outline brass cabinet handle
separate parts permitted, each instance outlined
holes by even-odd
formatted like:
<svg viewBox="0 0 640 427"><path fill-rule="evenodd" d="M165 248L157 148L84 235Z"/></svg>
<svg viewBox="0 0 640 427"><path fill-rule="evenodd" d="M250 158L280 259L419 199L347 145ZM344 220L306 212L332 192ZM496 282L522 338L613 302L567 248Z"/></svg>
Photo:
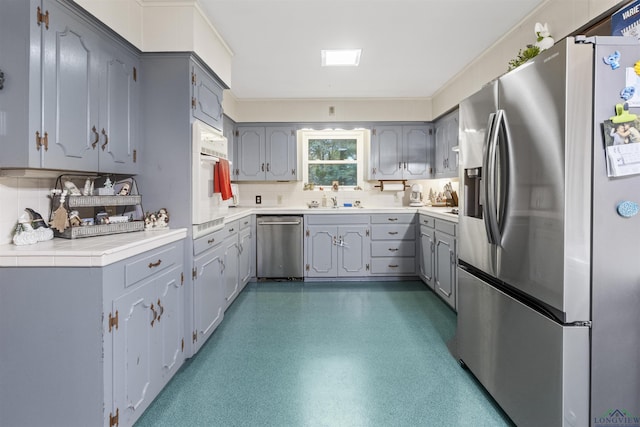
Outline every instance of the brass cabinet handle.
<svg viewBox="0 0 640 427"><path fill-rule="evenodd" d="M160 312L158 316L157 321L160 322L160 319L164 312L164 308L161 304L160 298L159 300L158 298L157 303L158 307L160 308Z"/></svg>
<svg viewBox="0 0 640 427"><path fill-rule="evenodd" d="M103 151L105 150L109 142L109 139L107 134L104 128L103 128L101 132L104 137L105 141L101 147Z"/></svg>
<svg viewBox="0 0 640 427"><path fill-rule="evenodd" d="M388 232L388 234L393 235L395 235L399 233L397 232L390 232L392 231Z"/></svg>
<svg viewBox="0 0 640 427"><path fill-rule="evenodd" d="M209 244L213 244L211 243L215 242L215 238L214 238L207 240L208 245Z"/></svg>
<svg viewBox="0 0 640 427"><path fill-rule="evenodd" d="M158 261L154 263L150 263L148 264L148 268L152 268L157 267L161 264L162 260L160 258Z"/></svg>
<svg viewBox="0 0 640 427"><path fill-rule="evenodd" d="M97 144L98 144L100 136L95 126L93 126L92 129L91 129L95 136L95 140L91 143L93 149L95 149Z"/></svg>
<svg viewBox="0 0 640 427"><path fill-rule="evenodd" d="M266 166L267 173L268 172L270 171L270 163L267 163Z"/></svg>
<svg viewBox="0 0 640 427"><path fill-rule="evenodd" d="M154 307L154 306L153 302L150 307L150 308L153 313L153 318L151 322L151 326L153 327L156 320L158 318L157 313Z"/></svg>
<svg viewBox="0 0 640 427"><path fill-rule="evenodd" d="M389 265L390 268L396 268L399 266L396 264L392 264L394 265Z"/></svg>
<svg viewBox="0 0 640 427"><path fill-rule="evenodd" d="M395 252L399 250L398 248L389 248L388 250L392 252Z"/></svg>
<svg viewBox="0 0 640 427"><path fill-rule="evenodd" d="M389 221L398 221L398 218L388 218Z"/></svg>
<svg viewBox="0 0 640 427"><path fill-rule="evenodd" d="M263 162L261 166L261 171L265 171L265 165Z"/></svg>

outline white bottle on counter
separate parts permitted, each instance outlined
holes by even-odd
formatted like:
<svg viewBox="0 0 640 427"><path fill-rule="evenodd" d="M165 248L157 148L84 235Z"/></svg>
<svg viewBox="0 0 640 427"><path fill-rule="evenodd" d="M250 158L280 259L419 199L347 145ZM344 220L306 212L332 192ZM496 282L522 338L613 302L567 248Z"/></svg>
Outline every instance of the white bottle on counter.
<svg viewBox="0 0 640 427"><path fill-rule="evenodd" d="M327 207L327 197L325 193L323 193L322 199L321 203L322 207Z"/></svg>

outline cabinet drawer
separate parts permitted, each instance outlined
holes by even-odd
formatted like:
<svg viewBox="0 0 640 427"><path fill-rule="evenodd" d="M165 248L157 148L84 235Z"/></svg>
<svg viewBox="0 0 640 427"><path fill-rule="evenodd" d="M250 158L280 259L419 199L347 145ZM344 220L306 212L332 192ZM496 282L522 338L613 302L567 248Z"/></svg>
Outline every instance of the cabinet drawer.
<svg viewBox="0 0 640 427"><path fill-rule="evenodd" d="M432 228L436 227L435 226L435 218L422 214L420 214L419 217L420 224Z"/></svg>
<svg viewBox="0 0 640 427"><path fill-rule="evenodd" d="M238 221L239 225L239 229L242 230L250 227L252 223L252 219L250 215L249 216L242 218L241 217Z"/></svg>
<svg viewBox="0 0 640 427"><path fill-rule="evenodd" d="M227 233L226 229L221 229L206 235L194 240L194 255L197 255L201 253L222 243Z"/></svg>
<svg viewBox="0 0 640 427"><path fill-rule="evenodd" d="M125 263L125 287L128 287L136 283L172 266L182 264L183 254L183 245L181 243L168 245L141 255L130 262Z"/></svg>
<svg viewBox="0 0 640 427"><path fill-rule="evenodd" d="M415 240L415 224L377 224L372 226L371 236L372 240Z"/></svg>
<svg viewBox="0 0 640 427"><path fill-rule="evenodd" d="M411 213L402 213L400 214L377 214L371 215L371 224L410 224L414 222L415 214Z"/></svg>
<svg viewBox="0 0 640 427"><path fill-rule="evenodd" d="M455 236L456 234L456 224L448 221L437 219L435 221L435 226L436 230L438 230L450 235Z"/></svg>
<svg viewBox="0 0 640 427"><path fill-rule="evenodd" d="M380 258L372 258L371 263L371 272L374 274L415 274L415 257L382 257Z"/></svg>
<svg viewBox="0 0 640 427"><path fill-rule="evenodd" d="M379 241L371 243L371 256L376 257L387 257L391 256L408 257L415 256L415 241L405 240L403 241Z"/></svg>
<svg viewBox="0 0 640 427"><path fill-rule="evenodd" d="M369 218L367 215L350 214L335 214L329 213L325 214L319 213L321 214L315 214L305 215L304 220L306 225L336 225L359 224L369 224Z"/></svg>
<svg viewBox="0 0 640 427"><path fill-rule="evenodd" d="M237 234L240 228L240 220L236 220L224 224L223 233L223 238L225 239L234 234Z"/></svg>

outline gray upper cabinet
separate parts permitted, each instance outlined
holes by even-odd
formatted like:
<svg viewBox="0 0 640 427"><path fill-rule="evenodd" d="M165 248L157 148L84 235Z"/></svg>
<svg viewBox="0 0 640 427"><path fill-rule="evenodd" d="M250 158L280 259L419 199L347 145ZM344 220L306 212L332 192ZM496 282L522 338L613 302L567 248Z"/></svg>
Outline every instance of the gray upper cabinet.
<svg viewBox="0 0 640 427"><path fill-rule="evenodd" d="M458 109L442 117L435 122L435 160L436 178L458 177L458 164L457 153L452 150L458 146L458 135L459 131L458 126Z"/></svg>
<svg viewBox="0 0 640 427"><path fill-rule="evenodd" d="M0 167L27 168L39 168L120 173L135 173L139 92L137 78L138 59L135 51L85 15L73 4L57 0L9 2L0 18L0 51L12 60L1 63L7 79L0 107L10 125L5 132L1 132L3 146L11 147L12 155L0 158Z"/></svg>
<svg viewBox="0 0 640 427"><path fill-rule="evenodd" d="M431 178L433 173L431 157L433 149L433 139L432 130L429 125L394 125L376 127L372 130L370 164L367 179L373 180L418 179L424 179Z"/></svg>
<svg viewBox="0 0 640 427"><path fill-rule="evenodd" d="M236 131L233 179L237 181L290 181L298 179L296 133L294 126L238 126Z"/></svg>
<svg viewBox="0 0 640 427"><path fill-rule="evenodd" d="M193 116L198 119L221 131L223 130L223 109L222 105L223 97L223 87L213 76L197 63L192 63L192 102Z"/></svg>

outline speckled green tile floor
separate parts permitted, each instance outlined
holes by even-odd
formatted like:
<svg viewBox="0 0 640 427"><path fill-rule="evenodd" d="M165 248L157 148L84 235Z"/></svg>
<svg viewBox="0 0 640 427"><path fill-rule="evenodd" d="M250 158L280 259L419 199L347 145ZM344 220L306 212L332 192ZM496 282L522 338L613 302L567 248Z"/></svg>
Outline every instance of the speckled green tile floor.
<svg viewBox="0 0 640 427"><path fill-rule="evenodd" d="M224 321L199 353L185 364L139 420L135 427L184 426L507 426L511 423L467 371L463 370L449 352L446 343L454 336L456 315L420 282L311 283L307 282L250 283L225 314Z"/></svg>

